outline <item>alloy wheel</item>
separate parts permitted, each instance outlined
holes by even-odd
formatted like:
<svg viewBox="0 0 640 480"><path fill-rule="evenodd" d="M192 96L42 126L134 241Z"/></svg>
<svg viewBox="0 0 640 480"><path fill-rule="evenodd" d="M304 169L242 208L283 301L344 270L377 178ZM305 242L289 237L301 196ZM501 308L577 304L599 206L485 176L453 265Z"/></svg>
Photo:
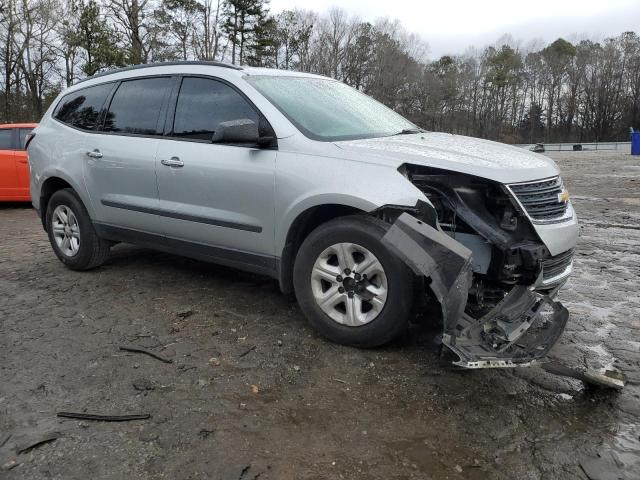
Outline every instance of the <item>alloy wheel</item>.
<svg viewBox="0 0 640 480"><path fill-rule="evenodd" d="M65 205L58 205L55 209L52 215L52 221L51 225L54 239L60 251L67 257L73 257L78 253L80 246L80 230L77 218L71 209Z"/></svg>
<svg viewBox="0 0 640 480"><path fill-rule="evenodd" d="M331 318L339 324L356 327L364 325L374 320L382 311L386 302L388 290L387 278L383 266L374 254L362 246L352 243L338 243L327 248L318 256L311 273L311 286L315 300L320 308Z"/></svg>

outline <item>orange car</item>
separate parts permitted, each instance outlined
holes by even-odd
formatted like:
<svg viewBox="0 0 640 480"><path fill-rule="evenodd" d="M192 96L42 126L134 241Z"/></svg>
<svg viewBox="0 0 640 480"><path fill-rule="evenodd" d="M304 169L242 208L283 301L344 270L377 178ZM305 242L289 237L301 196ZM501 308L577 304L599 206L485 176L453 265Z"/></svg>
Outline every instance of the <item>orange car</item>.
<svg viewBox="0 0 640 480"><path fill-rule="evenodd" d="M33 123L24 123L22 124L0 124L0 201L30 201L29 176L29 171L27 153L25 148L26 136L38 125Z"/></svg>

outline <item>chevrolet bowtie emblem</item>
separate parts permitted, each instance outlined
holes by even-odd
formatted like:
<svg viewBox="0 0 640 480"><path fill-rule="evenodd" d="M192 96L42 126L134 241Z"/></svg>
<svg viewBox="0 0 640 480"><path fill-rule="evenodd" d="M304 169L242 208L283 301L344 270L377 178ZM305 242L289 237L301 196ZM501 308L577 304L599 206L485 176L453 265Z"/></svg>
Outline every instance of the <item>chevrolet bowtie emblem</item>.
<svg viewBox="0 0 640 480"><path fill-rule="evenodd" d="M567 203L569 200L569 193L566 189L559 193L558 196L558 201L562 203Z"/></svg>

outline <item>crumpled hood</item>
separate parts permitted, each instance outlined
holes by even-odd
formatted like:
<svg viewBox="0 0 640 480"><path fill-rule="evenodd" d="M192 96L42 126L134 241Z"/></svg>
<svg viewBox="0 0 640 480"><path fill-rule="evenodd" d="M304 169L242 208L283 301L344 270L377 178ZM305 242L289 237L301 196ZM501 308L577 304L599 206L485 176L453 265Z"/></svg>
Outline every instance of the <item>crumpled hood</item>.
<svg viewBox="0 0 640 480"><path fill-rule="evenodd" d="M477 176L503 183L510 183L540 179L558 175L559 171L554 162L545 156L521 148L486 140L444 133L426 132L425 133L359 140L335 142L335 145L363 161L390 164L396 168L405 163L429 166Z"/></svg>

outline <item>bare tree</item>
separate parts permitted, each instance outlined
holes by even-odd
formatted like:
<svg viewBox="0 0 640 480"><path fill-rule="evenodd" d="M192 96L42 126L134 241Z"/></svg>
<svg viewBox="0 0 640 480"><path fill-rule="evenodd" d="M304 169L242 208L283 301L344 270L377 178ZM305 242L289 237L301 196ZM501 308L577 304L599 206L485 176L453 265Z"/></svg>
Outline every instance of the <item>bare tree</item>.
<svg viewBox="0 0 640 480"><path fill-rule="evenodd" d="M55 37L55 30L57 19L55 14L57 3L53 0L39 0L31 1L23 0L19 11L20 25L20 31L23 41L23 53L19 61L19 67L23 73L26 86L31 99L33 108L38 118L43 114L45 90L50 84L50 74L55 71L56 52L54 47Z"/></svg>
<svg viewBox="0 0 640 480"><path fill-rule="evenodd" d="M78 21L79 7L77 0L65 0L60 3L57 14L62 20L55 25L56 36L60 39L55 48L63 64L59 70L66 86L70 86L74 83L79 63L79 45L73 40L80 26Z"/></svg>
<svg viewBox="0 0 640 480"><path fill-rule="evenodd" d="M24 45L19 42L18 37L19 22L18 11L18 0L5 0L0 5L0 32L2 36L2 50L0 53L0 59L2 60L3 70L4 96L4 115L5 121L9 121L13 120L11 100L14 74L19 63ZM17 89L19 85L15 85Z"/></svg>
<svg viewBox="0 0 640 480"><path fill-rule="evenodd" d="M220 42L222 34L220 26L221 0L200 0L198 3L198 18L196 23L197 29L194 35L194 46L197 58L201 60L217 60L219 52Z"/></svg>
<svg viewBox="0 0 640 480"><path fill-rule="evenodd" d="M128 61L132 64L147 63L150 51L149 36L149 14L150 0L108 0L107 5L112 19L118 30L123 34L127 41Z"/></svg>

